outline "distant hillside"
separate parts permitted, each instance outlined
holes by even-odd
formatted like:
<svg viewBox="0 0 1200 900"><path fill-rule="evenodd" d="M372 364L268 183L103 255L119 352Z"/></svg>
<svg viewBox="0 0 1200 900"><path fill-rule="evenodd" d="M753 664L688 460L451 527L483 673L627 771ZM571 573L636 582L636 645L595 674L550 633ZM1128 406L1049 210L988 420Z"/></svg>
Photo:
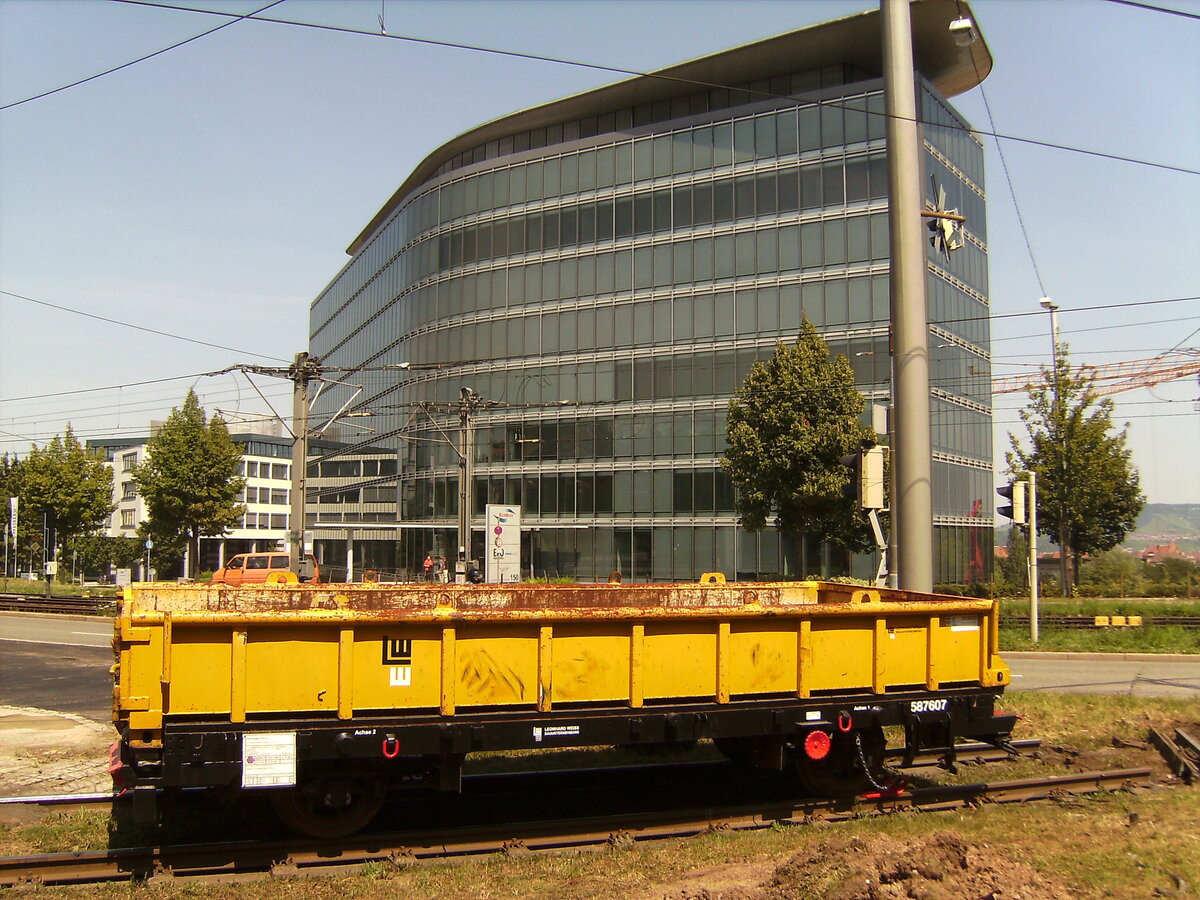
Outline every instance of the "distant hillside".
<svg viewBox="0 0 1200 900"><path fill-rule="evenodd" d="M1200 550L1200 504L1171 504L1154 503L1146 505L1138 519L1134 531L1129 534L1121 546L1139 551L1151 545L1175 541L1182 550L1192 552ZM1007 544L1009 527L1004 524L1008 521L998 517L995 535L996 546L1003 546ZM1057 549L1044 535L1039 540L1039 550L1048 551Z"/></svg>
<svg viewBox="0 0 1200 900"><path fill-rule="evenodd" d="M1158 537L1180 537L1200 539L1200 504L1170 504L1152 503L1146 505L1138 519L1134 532L1128 537L1132 540L1155 542Z"/></svg>

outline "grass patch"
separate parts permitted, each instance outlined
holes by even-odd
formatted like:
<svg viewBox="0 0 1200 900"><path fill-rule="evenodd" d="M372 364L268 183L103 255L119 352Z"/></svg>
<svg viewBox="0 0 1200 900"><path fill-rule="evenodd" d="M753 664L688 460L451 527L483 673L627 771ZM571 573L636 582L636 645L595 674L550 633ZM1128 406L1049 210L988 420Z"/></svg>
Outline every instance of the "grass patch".
<svg viewBox="0 0 1200 900"><path fill-rule="evenodd" d="M69 809L55 812L33 823L17 827L6 827L0 838L7 853L57 853L101 849L108 846L110 818L108 811ZM9 849L20 846L21 850Z"/></svg>
<svg viewBox="0 0 1200 900"><path fill-rule="evenodd" d="M78 584L52 581L51 586L51 596L78 597L86 594L92 597L109 597L116 598L120 596L120 590L110 585L85 587ZM0 579L0 585L6 593L40 595L45 592L45 580L32 580L10 577Z"/></svg>
<svg viewBox="0 0 1200 900"><path fill-rule="evenodd" d="M696 838L652 843L618 842L604 851L525 856L498 855L481 860L406 866L374 862L353 876L331 879L276 879L241 885L162 884L132 891L161 900L188 897L342 900L517 897L544 900L725 896L770 897L786 895L768 886L791 861L813 859L815 851L832 848L800 889L786 897L815 898L845 894L845 880L861 858L860 844L882 859L881 837L920 847L949 832L967 842L989 861L1010 860L1067 889L1059 895L1091 900L1109 897L1148 897L1175 890L1174 874L1192 885L1200 883L1200 789L1179 787L1127 793L1121 791L1031 804L987 804L976 810L865 818L829 826L783 826L745 833L711 833ZM1047 745L1079 752L1078 765L1112 750L1113 740L1144 742L1148 728L1200 725L1200 704L1195 700L1013 691L1003 697L1002 707L1021 716L1017 738L1040 737ZM37 824L0 830L6 852L50 852L106 846L107 815L97 812L56 812ZM1038 760L965 767L956 780L936 770L927 770L936 782L994 780L1060 773L1062 752ZM130 897L128 883L82 888L38 888L41 898ZM574 766L580 759L560 753L539 755L539 760ZM640 760L615 749L609 762ZM528 754L509 756L522 768L532 767Z"/></svg>
<svg viewBox="0 0 1200 900"><path fill-rule="evenodd" d="M1044 742L1063 743L1085 750L1110 744L1114 738L1130 741L1143 741L1150 726L1164 728L1172 723L1200 719L1200 703L1190 699L1156 698L1135 698L1125 695L1091 694L1071 694L1034 691L1009 691L1001 698L1000 705L1005 711L1020 715L1017 738L1041 738Z"/></svg>
<svg viewBox="0 0 1200 900"><path fill-rule="evenodd" d="M1005 625L1002 618L1000 632L1000 651L1018 651L1035 650L1069 652L1191 654L1200 654L1200 629L1188 629L1181 626L1157 626L1090 628L1059 628L1043 625L1039 630L1039 641L1036 645L1030 640L1028 626Z"/></svg>

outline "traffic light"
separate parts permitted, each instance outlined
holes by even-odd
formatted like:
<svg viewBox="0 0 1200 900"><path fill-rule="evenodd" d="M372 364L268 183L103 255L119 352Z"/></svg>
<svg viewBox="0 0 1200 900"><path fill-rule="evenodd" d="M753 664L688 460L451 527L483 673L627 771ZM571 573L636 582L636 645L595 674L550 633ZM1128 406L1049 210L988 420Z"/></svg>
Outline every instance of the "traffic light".
<svg viewBox="0 0 1200 900"><path fill-rule="evenodd" d="M884 482L884 448L880 446L873 446L856 453L844 456L841 461L852 473L851 480L842 487L843 496L856 500L859 507L863 509L886 509Z"/></svg>
<svg viewBox="0 0 1200 900"><path fill-rule="evenodd" d="M1027 524L1027 497L1028 483L1024 481L1014 481L1004 487L997 489L997 493L1003 498L1010 501L1010 505L1002 506L997 509L998 514L1012 519L1014 524Z"/></svg>

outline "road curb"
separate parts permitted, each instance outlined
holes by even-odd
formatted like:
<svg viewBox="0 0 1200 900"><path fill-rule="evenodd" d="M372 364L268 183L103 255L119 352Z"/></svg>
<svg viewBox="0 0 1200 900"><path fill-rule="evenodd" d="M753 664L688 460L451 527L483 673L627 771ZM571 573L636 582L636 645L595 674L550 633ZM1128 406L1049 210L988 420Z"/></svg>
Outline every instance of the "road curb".
<svg viewBox="0 0 1200 900"><path fill-rule="evenodd" d="M1057 659L1087 661L1109 661L1114 660L1129 661L1191 662L1200 664L1200 654L1174 654L1128 653L1068 652L1035 651L1001 651L1002 658L1011 659L1033 659L1052 660Z"/></svg>

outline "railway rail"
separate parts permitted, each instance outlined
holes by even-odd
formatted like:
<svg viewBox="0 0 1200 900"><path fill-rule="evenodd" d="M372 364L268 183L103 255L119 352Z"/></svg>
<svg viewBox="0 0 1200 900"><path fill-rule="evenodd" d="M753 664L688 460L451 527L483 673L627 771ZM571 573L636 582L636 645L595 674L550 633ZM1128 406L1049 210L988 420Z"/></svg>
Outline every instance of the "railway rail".
<svg viewBox="0 0 1200 900"><path fill-rule="evenodd" d="M0 595L0 610L9 611L59 613L82 615L112 615L116 612L118 599L106 597L62 597L8 593Z"/></svg>
<svg viewBox="0 0 1200 900"><path fill-rule="evenodd" d="M62 597L9 593L2 593L0 597L0 610L11 611L63 613L85 615L112 615L115 611L120 600L116 597ZM1111 622L1112 616L1044 614L1038 617L1042 626L1069 628L1120 627ZM1200 628L1200 616L1190 615L1142 615L1139 622L1144 626L1178 626L1190 629ZM1002 615L1002 625L1027 627L1030 622L1028 616ZM1120 617L1125 627L1136 627L1128 625L1127 617Z"/></svg>
<svg viewBox="0 0 1200 900"><path fill-rule="evenodd" d="M78 884L143 879L153 882L181 880L227 881L276 876L326 876L356 873L367 862L402 866L422 861L470 858L494 854L566 851L692 836L712 830L756 830L779 825L797 825L908 810L942 811L988 803L1026 802L1060 796L1151 785L1151 769L1129 768L1005 782L966 784L860 797L854 800L775 800L769 802L599 816L581 816L534 822L505 822L476 826L426 829L419 832L397 832L316 843L292 841L212 843L0 858L0 887L39 884Z"/></svg>
<svg viewBox="0 0 1200 900"><path fill-rule="evenodd" d="M1039 615L1039 623L1043 626L1067 628L1124 627L1138 627L1127 622L1129 617L1114 617L1123 620L1114 624L1111 616L1081 615L1052 615ZM1139 617L1141 626L1168 626L1173 625L1191 629L1200 628L1200 616L1178 615L1172 616L1143 615ZM1001 627L1010 626L1029 627L1029 617L1025 616L1001 615Z"/></svg>

